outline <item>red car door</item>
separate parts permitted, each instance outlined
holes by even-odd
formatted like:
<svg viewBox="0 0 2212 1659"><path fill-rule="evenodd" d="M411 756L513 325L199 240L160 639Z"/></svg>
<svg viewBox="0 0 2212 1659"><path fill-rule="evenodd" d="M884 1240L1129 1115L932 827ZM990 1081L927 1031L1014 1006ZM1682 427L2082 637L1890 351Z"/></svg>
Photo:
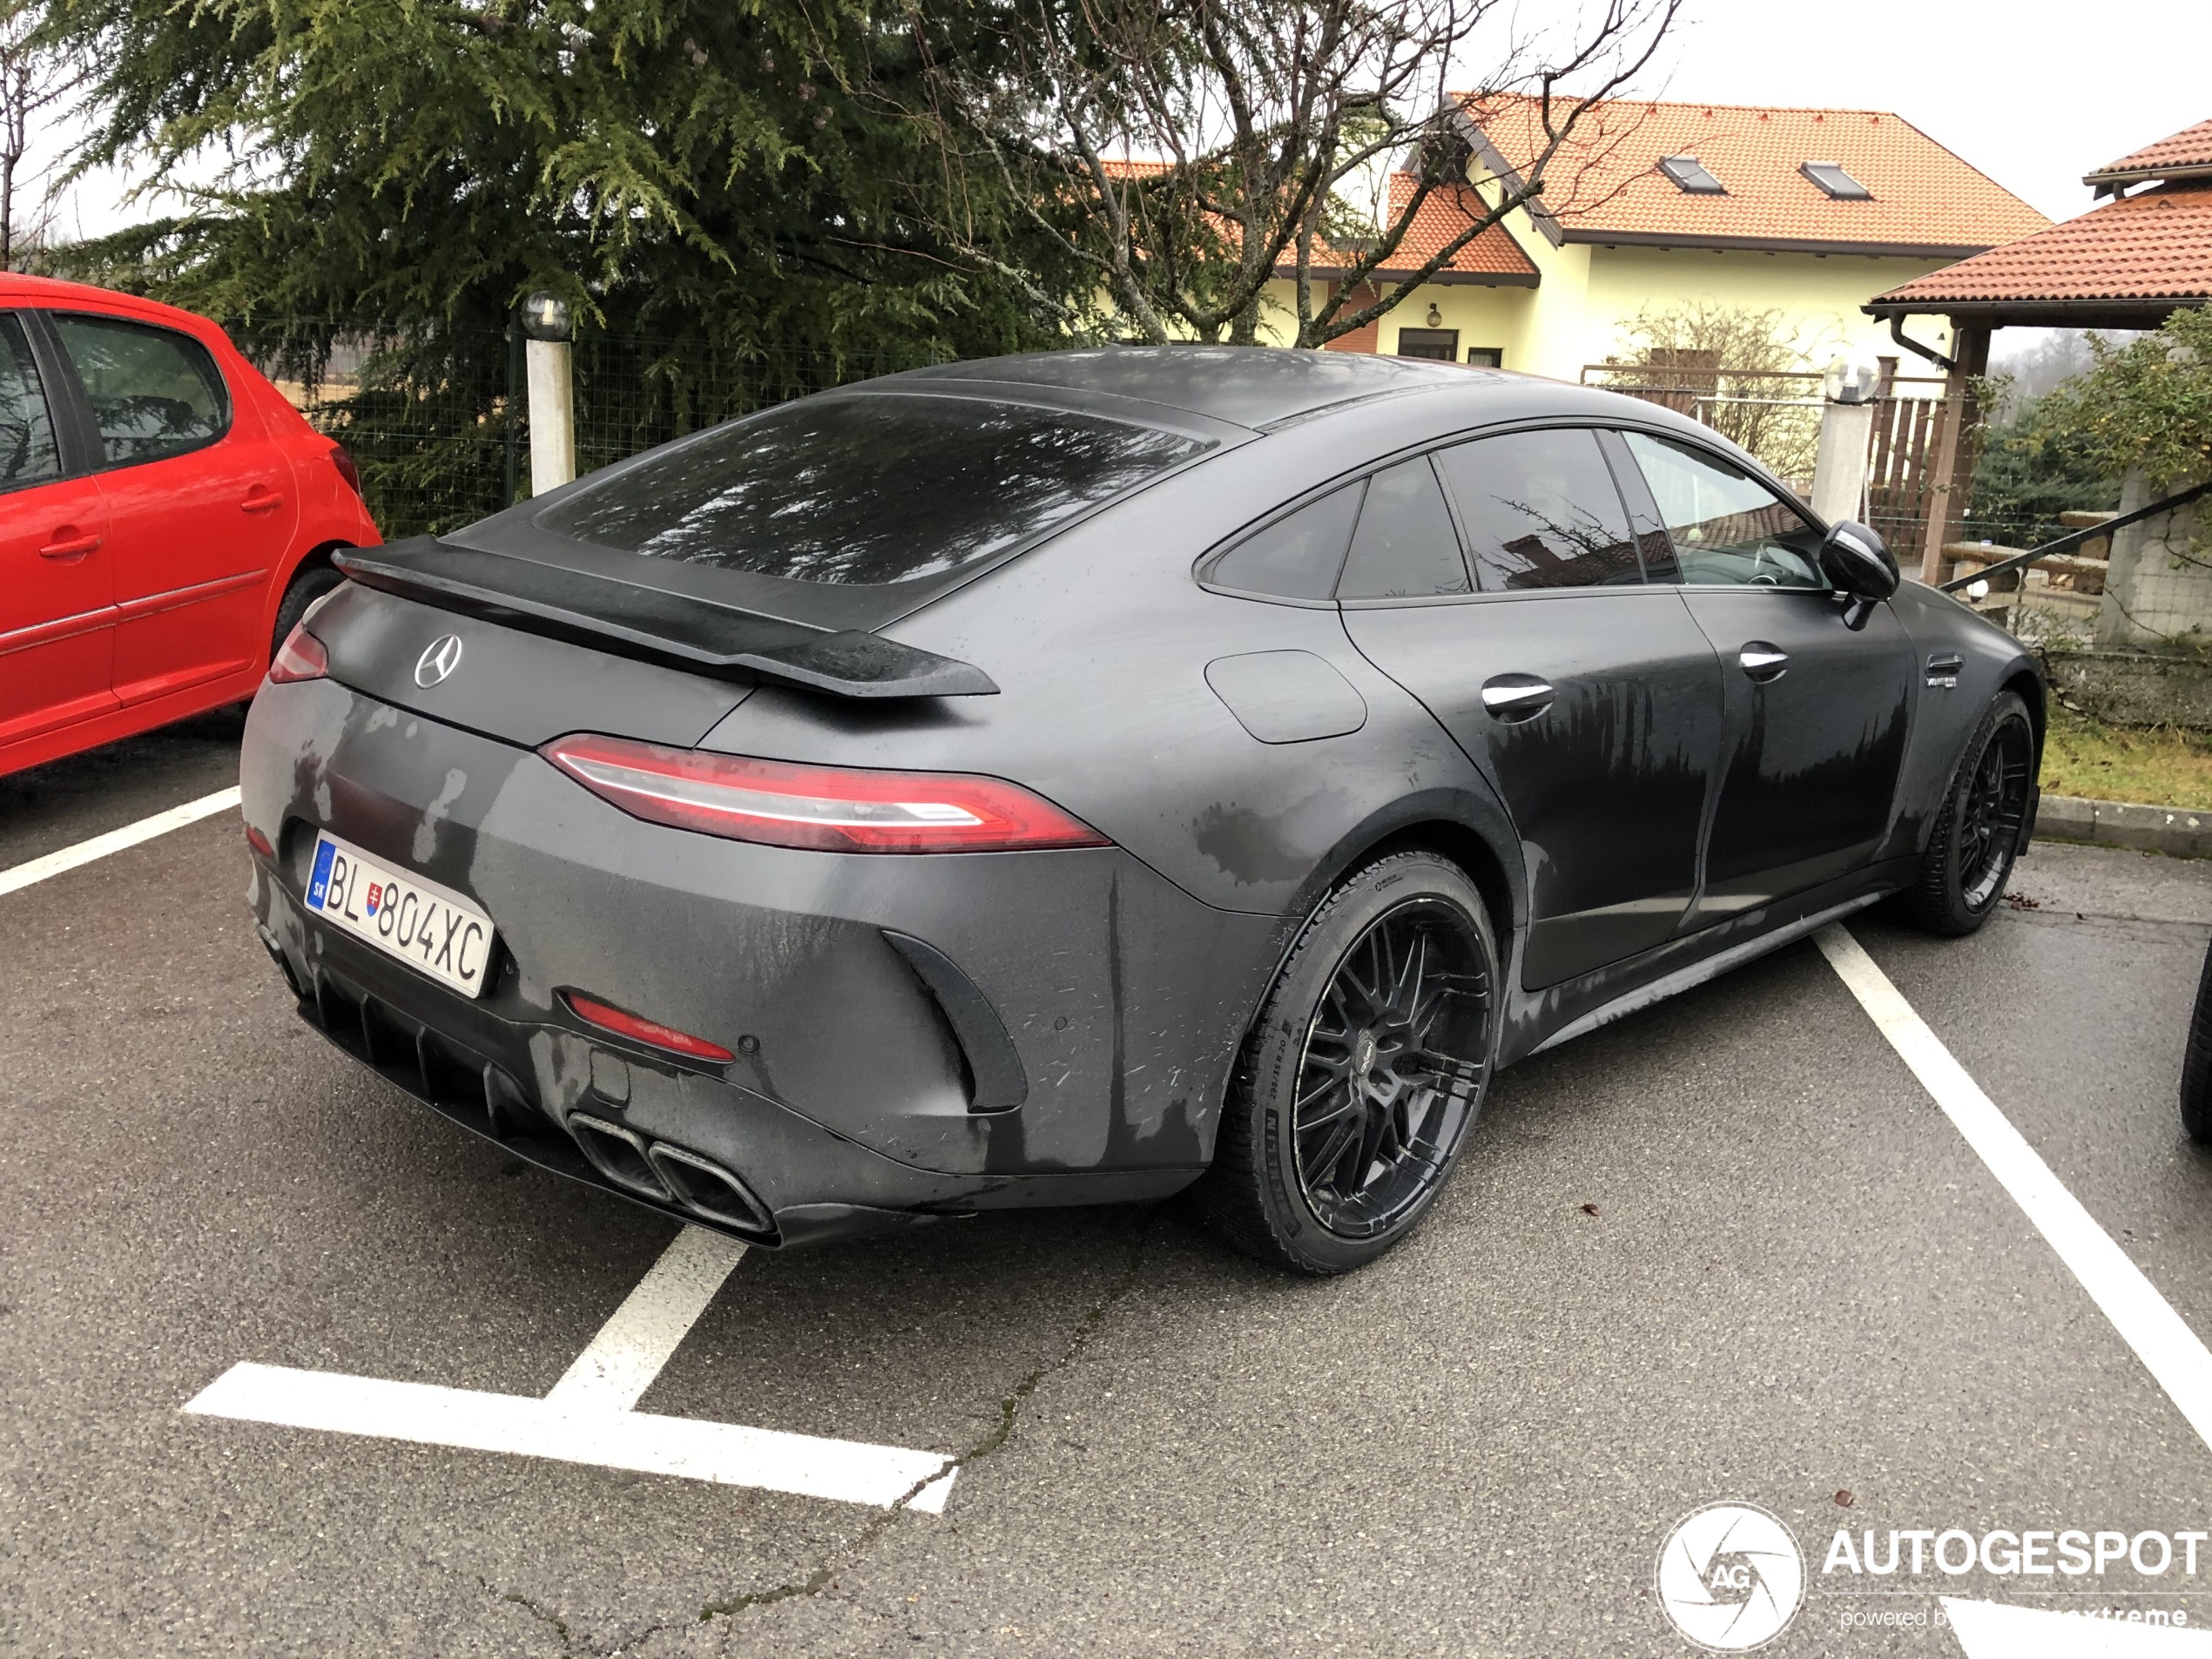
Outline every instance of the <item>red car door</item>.
<svg viewBox="0 0 2212 1659"><path fill-rule="evenodd" d="M0 746L111 711L118 705L110 684L115 618L110 586L105 510L99 486L90 476L65 476L63 436L23 316L0 311Z"/></svg>
<svg viewBox="0 0 2212 1659"><path fill-rule="evenodd" d="M267 433L250 401L234 401L212 353L185 333L118 316L57 311L48 314L79 386L103 454L98 484L106 504L115 610L112 688L126 707L247 669L260 658L268 582L289 547L299 512L289 460Z"/></svg>

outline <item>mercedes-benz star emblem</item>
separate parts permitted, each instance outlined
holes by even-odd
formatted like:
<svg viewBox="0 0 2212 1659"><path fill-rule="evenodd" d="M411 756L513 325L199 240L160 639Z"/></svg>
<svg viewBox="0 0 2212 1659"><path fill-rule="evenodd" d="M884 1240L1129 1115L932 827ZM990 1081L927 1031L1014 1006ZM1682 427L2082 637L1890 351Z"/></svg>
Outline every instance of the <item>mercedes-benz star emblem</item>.
<svg viewBox="0 0 2212 1659"><path fill-rule="evenodd" d="M462 656L463 645L458 635L448 634L435 640L423 651L415 668L414 678L418 686L428 689L442 683L455 671Z"/></svg>

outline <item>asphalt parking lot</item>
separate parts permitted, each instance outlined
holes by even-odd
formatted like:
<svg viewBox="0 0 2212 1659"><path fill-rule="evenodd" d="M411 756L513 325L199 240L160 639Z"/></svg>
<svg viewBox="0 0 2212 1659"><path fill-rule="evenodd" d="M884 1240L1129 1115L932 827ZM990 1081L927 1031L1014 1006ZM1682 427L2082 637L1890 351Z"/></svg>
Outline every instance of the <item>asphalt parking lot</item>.
<svg viewBox="0 0 2212 1659"><path fill-rule="evenodd" d="M2212 1625L2212 1552L2198 1574L1851 1575L1822 1570L1835 1531L2203 1528L2212 1452L1809 941L1507 1072L1441 1205L1407 1246L1347 1281L1292 1282L1229 1254L1166 1210L1002 1215L807 1254L745 1254L646 1387L641 1412L932 1453L958 1472L940 1513L182 1412L241 1361L525 1397L551 1391L678 1235L671 1224L507 1159L368 1076L298 1022L245 912L246 854L234 813L224 813L0 898L0 1649L27 1654L683 1655L839 1653L1684 1655L1654 1599L1654 1561L1678 1517L1721 1499L1771 1510L1804 1548L1810 1593L1775 1653L1953 1655L1958 1638L1926 1621L1939 1594L2080 1611L2156 1608ZM2187 1015L2212 922L2212 865L2042 845L2015 876L2016 899L1977 937L1946 944L1862 916L1854 935L1990 1098L2194 1332L2212 1335L2212 1160L2181 1136L2174 1102ZM232 782L238 721L220 716L0 783L0 870Z"/></svg>

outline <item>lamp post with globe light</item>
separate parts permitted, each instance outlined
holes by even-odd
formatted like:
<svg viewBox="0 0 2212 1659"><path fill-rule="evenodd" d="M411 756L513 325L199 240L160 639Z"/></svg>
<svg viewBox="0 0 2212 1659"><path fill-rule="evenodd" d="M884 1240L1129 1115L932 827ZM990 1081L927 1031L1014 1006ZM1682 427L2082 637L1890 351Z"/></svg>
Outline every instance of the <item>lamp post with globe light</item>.
<svg viewBox="0 0 2212 1659"><path fill-rule="evenodd" d="M1829 364L1824 377L1824 407L1816 462L1811 504L1816 514L1830 523L1862 518L1868 470L1875 400L1880 380L1880 368L1871 359L1840 354Z"/></svg>
<svg viewBox="0 0 2212 1659"><path fill-rule="evenodd" d="M571 355L571 319L569 305L556 294L541 291L530 294L522 306L522 325L526 339L526 372L530 440L531 495L536 496L572 481L577 474Z"/></svg>

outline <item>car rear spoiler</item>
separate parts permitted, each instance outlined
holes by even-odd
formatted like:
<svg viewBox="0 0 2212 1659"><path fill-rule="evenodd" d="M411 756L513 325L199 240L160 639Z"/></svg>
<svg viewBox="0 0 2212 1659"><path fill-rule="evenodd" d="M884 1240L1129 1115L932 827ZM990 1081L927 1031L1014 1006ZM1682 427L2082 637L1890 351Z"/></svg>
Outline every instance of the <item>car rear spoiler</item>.
<svg viewBox="0 0 2212 1659"><path fill-rule="evenodd" d="M826 631L591 573L421 538L378 547L340 550L332 556L340 571L361 584L527 631L570 639L725 678L768 680L849 698L892 698L997 694L999 688L981 669L857 630Z"/></svg>

